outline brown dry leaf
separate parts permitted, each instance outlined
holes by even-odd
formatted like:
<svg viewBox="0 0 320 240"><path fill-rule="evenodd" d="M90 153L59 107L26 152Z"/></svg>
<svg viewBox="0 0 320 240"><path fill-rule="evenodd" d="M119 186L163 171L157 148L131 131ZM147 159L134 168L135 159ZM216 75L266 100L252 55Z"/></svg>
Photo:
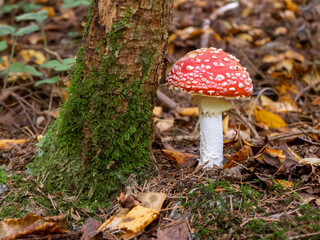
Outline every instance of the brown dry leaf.
<svg viewBox="0 0 320 240"><path fill-rule="evenodd" d="M249 42L252 42L253 40L252 36L246 33L240 33L242 34L238 34L236 37L241 40Z"/></svg>
<svg viewBox="0 0 320 240"><path fill-rule="evenodd" d="M276 102L264 95L263 94L260 98L261 105L264 107L266 107L272 111L273 112L286 112L293 111L297 112L301 111L298 107L296 102L290 97L283 99L281 98L277 101Z"/></svg>
<svg viewBox="0 0 320 240"><path fill-rule="evenodd" d="M254 43L255 45L260 47L271 41L272 40L268 37L266 38L260 39L255 41Z"/></svg>
<svg viewBox="0 0 320 240"><path fill-rule="evenodd" d="M183 116L199 116L198 109L198 107L189 107L187 108L179 108L178 110L179 114L181 114Z"/></svg>
<svg viewBox="0 0 320 240"><path fill-rule="evenodd" d="M0 139L0 149L1 151L5 151L10 149L16 145L21 144L23 144L27 142L28 141L30 140L26 139Z"/></svg>
<svg viewBox="0 0 320 240"><path fill-rule="evenodd" d="M272 157L277 157L279 158L281 163L284 163L286 156L287 155L283 154L283 150L274 149L266 147L263 152L268 155Z"/></svg>
<svg viewBox="0 0 320 240"><path fill-rule="evenodd" d="M195 166L198 161L199 156L192 154L188 153L184 153L177 151L163 149L161 150L163 154L163 155L167 157L172 161L176 163L179 168L184 168L188 167Z"/></svg>
<svg viewBox="0 0 320 240"><path fill-rule="evenodd" d="M137 199L141 202L141 206L155 210L159 212L160 211L165 200L167 196L165 193L155 192L147 192L145 193L141 193L137 195Z"/></svg>
<svg viewBox="0 0 320 240"><path fill-rule="evenodd" d="M275 35L278 35L276 36L281 35L285 35L287 32L287 28L282 26L281 27L277 27L275 30Z"/></svg>
<svg viewBox="0 0 320 240"><path fill-rule="evenodd" d="M174 123L174 119L154 119L156 120L156 124L155 124L156 126L160 131L161 132L168 130L169 130L173 127Z"/></svg>
<svg viewBox="0 0 320 240"><path fill-rule="evenodd" d="M64 215L59 216L43 218L30 213L26 217L22 218L6 219L0 222L0 239L5 240L14 239L26 237L32 235L55 233L63 233L67 232L65 229L65 219L66 219Z"/></svg>
<svg viewBox="0 0 320 240"><path fill-rule="evenodd" d="M103 234L101 231L97 231L100 225L101 227L101 222L93 218L88 218L84 223L81 230L83 232L82 236L80 240L98 240L103 239Z"/></svg>
<svg viewBox="0 0 320 240"><path fill-rule="evenodd" d="M139 202L135 200L133 196L131 195L127 195L122 192L121 191L120 197L117 197L117 199L119 203L122 208L127 208L132 209L134 207L139 205Z"/></svg>
<svg viewBox="0 0 320 240"><path fill-rule="evenodd" d="M287 59L283 60L279 62L275 65L269 68L268 73L271 73L276 71L280 71L280 72L284 70L285 70L289 73L291 73L293 68L293 60L291 59Z"/></svg>
<svg viewBox="0 0 320 240"><path fill-rule="evenodd" d="M299 159L299 163L304 164L309 164L315 166L320 166L320 158L304 158L300 160Z"/></svg>
<svg viewBox="0 0 320 240"><path fill-rule="evenodd" d="M157 106L155 107L154 107L153 111L153 115L157 117L161 117L159 116L161 115L163 111L162 107Z"/></svg>
<svg viewBox="0 0 320 240"><path fill-rule="evenodd" d="M242 149L241 149L233 155L227 156L228 161L227 162L223 167L225 168L229 168L233 167L237 165L237 163L240 163L249 158L253 156L252 150L250 146L244 145Z"/></svg>
<svg viewBox="0 0 320 240"><path fill-rule="evenodd" d="M28 41L31 45L34 45L41 41L43 41L43 39L42 35L38 34L33 34L27 37Z"/></svg>
<svg viewBox="0 0 320 240"><path fill-rule="evenodd" d="M255 118L258 123L261 123L269 127L270 128L275 128L273 129L280 128L288 126L287 125L282 119L280 116L273 113L272 112L255 107L253 113L253 114Z"/></svg>
<svg viewBox="0 0 320 240"><path fill-rule="evenodd" d="M307 73L303 76L303 79L308 85L315 86L318 84L319 84L320 80L320 74L318 69L313 69L313 70ZM317 91L319 91L320 89L320 85L314 89Z"/></svg>
<svg viewBox="0 0 320 240"><path fill-rule="evenodd" d="M28 62L32 61L39 65L43 64L46 60L46 58L42 52L33 50L34 49L31 49L27 50L22 50L18 53L22 56L24 63L25 64L30 63Z"/></svg>
<svg viewBox="0 0 320 240"><path fill-rule="evenodd" d="M112 216L108 219L99 227L97 231L112 231L116 229L120 222L126 215L130 210L131 209L125 208L121 208L119 212L116 214Z"/></svg>
<svg viewBox="0 0 320 240"><path fill-rule="evenodd" d="M202 29L197 29L197 28L190 26L192 27L188 27L182 30L178 30L176 33L178 37L179 36L183 41L194 37L202 34L206 31Z"/></svg>
<svg viewBox="0 0 320 240"><path fill-rule="evenodd" d="M305 57L302 55L296 52L291 50L287 50L285 53L285 57L288 59L294 59L300 62L304 62L305 61Z"/></svg>
<svg viewBox="0 0 320 240"><path fill-rule="evenodd" d="M285 58L284 54L272 55L268 54L264 56L262 60L262 62L267 63L274 63L284 60L284 56Z"/></svg>
<svg viewBox="0 0 320 240"><path fill-rule="evenodd" d="M189 239L189 228L186 219L182 218L172 222L164 224L162 224L158 227L157 234L157 239L166 240L184 240Z"/></svg>

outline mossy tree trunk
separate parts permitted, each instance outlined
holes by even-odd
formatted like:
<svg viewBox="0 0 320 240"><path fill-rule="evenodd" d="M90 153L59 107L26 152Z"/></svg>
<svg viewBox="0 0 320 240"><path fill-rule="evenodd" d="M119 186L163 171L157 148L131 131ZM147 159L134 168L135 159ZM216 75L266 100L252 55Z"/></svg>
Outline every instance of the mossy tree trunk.
<svg viewBox="0 0 320 240"><path fill-rule="evenodd" d="M172 4L172 0L148 0L134 1L120 0L116 1L104 0L93 0L89 13L83 46L79 49L76 65L72 74L72 81L67 100L61 108L60 117L55 121L39 144L39 151L31 168L32 172L39 175L47 190L63 191L73 195L81 194L81 198L101 201L105 201L108 196L120 189L132 173L141 179L145 177L150 164L150 150L151 122L152 110L157 87L162 76Z"/></svg>

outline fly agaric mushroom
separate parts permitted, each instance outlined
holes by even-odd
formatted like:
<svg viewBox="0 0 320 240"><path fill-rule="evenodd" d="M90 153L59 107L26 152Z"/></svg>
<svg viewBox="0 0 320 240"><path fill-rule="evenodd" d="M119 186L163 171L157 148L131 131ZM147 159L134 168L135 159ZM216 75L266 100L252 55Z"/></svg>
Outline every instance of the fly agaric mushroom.
<svg viewBox="0 0 320 240"><path fill-rule="evenodd" d="M185 91L193 94L193 100L198 104L200 123L200 166L206 164L206 167L214 167L212 165L223 166L223 141L222 118L222 112L230 109L232 105L229 100L238 99L250 99L253 89L252 80L245 68L241 66L238 59L220 49L212 48L201 48L190 52L175 63L171 68L167 76L167 86L172 89Z"/></svg>

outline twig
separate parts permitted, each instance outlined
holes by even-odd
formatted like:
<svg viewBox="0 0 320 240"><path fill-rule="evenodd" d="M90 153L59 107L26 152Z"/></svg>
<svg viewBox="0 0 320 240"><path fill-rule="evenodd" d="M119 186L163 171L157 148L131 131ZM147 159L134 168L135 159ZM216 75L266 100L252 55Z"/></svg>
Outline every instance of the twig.
<svg viewBox="0 0 320 240"><path fill-rule="evenodd" d="M45 51L50 54L56 57L56 59L60 62L64 61L62 59L58 53L47 48L44 48Z"/></svg>
<svg viewBox="0 0 320 240"><path fill-rule="evenodd" d="M234 2L227 4L219 8L210 15L209 18L211 21L215 20L217 17L222 15L226 12L232 10L233 10L239 7L239 2Z"/></svg>
<svg viewBox="0 0 320 240"><path fill-rule="evenodd" d="M253 134L255 139L260 138L260 137L258 133L254 127L251 123L251 119L250 116L248 120L242 113L241 115L240 111L236 108L234 108L234 111L238 117L242 120L243 124L247 126Z"/></svg>
<svg viewBox="0 0 320 240"><path fill-rule="evenodd" d="M200 140L200 136L198 135L177 135L179 136L168 137L162 138L162 140L163 142L178 141L178 142L183 141L195 141Z"/></svg>
<svg viewBox="0 0 320 240"><path fill-rule="evenodd" d="M209 46L210 31L210 25L211 21L208 19L204 19L203 23L202 28L204 31L205 32L201 35L200 44L201 48L208 48Z"/></svg>
<svg viewBox="0 0 320 240"><path fill-rule="evenodd" d="M290 240L303 239L315 236L320 236L320 230L319 232L304 234L293 237L289 237L288 239Z"/></svg>
<svg viewBox="0 0 320 240"><path fill-rule="evenodd" d="M282 133L272 136L268 137L268 140L271 141L278 139L289 138L303 134L305 135L310 134L315 134L320 136L320 130L317 130L310 127L311 128L309 128L305 130L301 129L286 133Z"/></svg>
<svg viewBox="0 0 320 240"><path fill-rule="evenodd" d="M160 101L166 106L169 108L174 110L178 108L178 104L173 100L159 90L157 90L157 94L159 101Z"/></svg>
<svg viewBox="0 0 320 240"><path fill-rule="evenodd" d="M20 97L13 93L12 95L15 97L21 106L23 110L23 111L27 118L33 130L36 134L37 136L38 134L38 132L31 119L29 115L26 110L25 106L23 104L20 99Z"/></svg>
<svg viewBox="0 0 320 240"><path fill-rule="evenodd" d="M268 87L267 87L261 90L256 98L252 107L249 114L249 118L250 120L252 119L252 115L255 107L257 105L258 101L263 93L268 90L274 91L277 95L278 93L275 89Z"/></svg>

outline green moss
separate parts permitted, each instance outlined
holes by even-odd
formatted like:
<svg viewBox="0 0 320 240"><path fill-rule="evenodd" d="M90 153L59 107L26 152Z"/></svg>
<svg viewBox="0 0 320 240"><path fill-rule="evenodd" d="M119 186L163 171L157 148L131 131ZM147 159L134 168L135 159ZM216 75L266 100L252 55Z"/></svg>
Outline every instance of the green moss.
<svg viewBox="0 0 320 240"><path fill-rule="evenodd" d="M188 201L181 199L182 204L188 213L194 215L190 218L193 219L192 226L196 231L194 234L194 239L229 239L231 235L235 239L264 239L268 240L275 239L288 239L288 237L300 235L311 232L317 232L320 227L320 209L307 205L302 205L295 210L299 213L295 213L289 216L284 214L280 217L279 221L268 221L268 219L274 219L274 216L270 216L270 207L266 204L261 204L262 194L258 192L248 185L232 185L227 181L214 182L208 179L201 184L193 186L186 198ZM279 214L288 211L286 202L283 200L277 203ZM292 197L292 202L297 202L299 198ZM308 239L317 239L318 236L315 236ZM274 193L273 187L269 190ZM264 210L259 205L264 206Z"/></svg>
<svg viewBox="0 0 320 240"><path fill-rule="evenodd" d="M117 58L122 46L118 43L123 34L123 29L128 27L131 14L131 10L129 8L119 22L113 24L107 35L109 50L108 55L100 54L101 68L93 68L84 77L84 47L79 48L77 62L72 74L72 82L69 92L69 97L61 109L60 116L52 125L49 130L38 145L39 151L33 163L29 166L33 174L38 174L40 181L44 182L46 191L58 191L68 195L77 195L81 189L81 204L88 205L94 202L107 204L108 198L122 188L129 176L133 174L140 180L145 179L149 164L149 150L151 143L150 119L152 114L152 103L149 96L144 95L145 90L143 85L154 66L153 60L155 56L154 52L143 54L142 59L143 65L141 77L129 78L124 70L114 72L114 66L117 62ZM105 42L101 40L99 44L102 50Z"/></svg>

